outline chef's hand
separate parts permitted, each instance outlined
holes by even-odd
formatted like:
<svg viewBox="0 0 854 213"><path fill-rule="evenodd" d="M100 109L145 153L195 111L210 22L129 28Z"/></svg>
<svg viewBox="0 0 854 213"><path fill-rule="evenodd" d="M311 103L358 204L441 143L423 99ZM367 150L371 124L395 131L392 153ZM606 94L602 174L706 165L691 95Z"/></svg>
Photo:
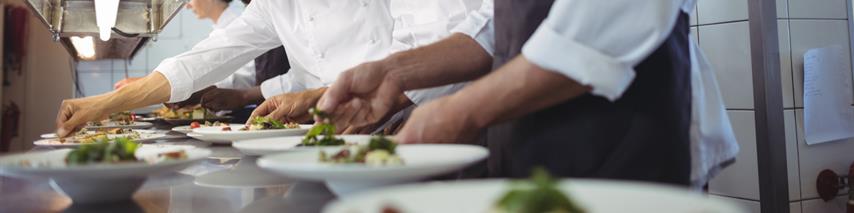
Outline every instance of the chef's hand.
<svg viewBox="0 0 854 213"><path fill-rule="evenodd" d="M476 126L468 116L470 113L465 111L470 109L463 105L452 103L451 97L443 97L430 102L416 108L402 128L395 137L396 141L400 143L468 143L475 139L482 128Z"/></svg>
<svg viewBox="0 0 854 213"><path fill-rule="evenodd" d="M200 104L201 102L202 97L207 93L217 88L215 86L211 86L196 92L191 95L191 97L183 101L175 103L164 103L165 106L171 109L178 109L190 106L194 106Z"/></svg>
<svg viewBox="0 0 854 213"><path fill-rule="evenodd" d="M97 96L93 96L84 98L66 100L62 102L60 107L56 121L57 132L56 132L59 137L65 137L73 133L78 131L88 123L86 122L101 120L105 119L107 117L106 110L102 109L104 99L106 95L101 95Z"/></svg>
<svg viewBox="0 0 854 213"><path fill-rule="evenodd" d="M312 119L309 109L316 105L318 101L327 88L320 88L318 89L308 90L300 92L288 93L275 96L265 101L253 111L247 123L247 126L255 117L264 116L277 120L288 122L306 123Z"/></svg>
<svg viewBox="0 0 854 213"><path fill-rule="evenodd" d="M226 89L215 88L206 92L201 98L202 107L215 111L230 110L237 110L242 109L246 106L251 104L244 94L244 90Z"/></svg>
<svg viewBox="0 0 854 213"><path fill-rule="evenodd" d="M377 123L388 116L396 107L396 103L403 94L402 86L400 86L396 76L391 75L381 62L369 62L361 64L342 73L329 89L326 92L321 100L318 104L319 109L330 114L335 123L359 127Z"/></svg>
<svg viewBox="0 0 854 213"><path fill-rule="evenodd" d="M123 87L130 83L131 83L140 79L142 78L136 77L130 77L119 81L114 84L114 89L118 89Z"/></svg>

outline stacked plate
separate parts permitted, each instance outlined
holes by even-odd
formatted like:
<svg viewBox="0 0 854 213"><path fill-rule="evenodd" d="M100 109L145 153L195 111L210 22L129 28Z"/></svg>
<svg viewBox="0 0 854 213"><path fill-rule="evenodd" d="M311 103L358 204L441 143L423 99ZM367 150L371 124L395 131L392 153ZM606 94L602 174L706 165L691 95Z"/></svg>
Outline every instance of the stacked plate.
<svg viewBox="0 0 854 213"><path fill-rule="evenodd" d="M33 142L34 145L39 146L60 148L63 147L76 147L82 145L82 143L60 141L60 140L55 133L41 134L42 139ZM167 137L166 133L162 131L154 130L132 130L137 133L138 133L139 137L136 141L145 143L155 141L153 140L163 139ZM125 133L123 134L108 134L107 137L109 138L126 137L132 133ZM88 131L91 133L96 133L93 131Z"/></svg>

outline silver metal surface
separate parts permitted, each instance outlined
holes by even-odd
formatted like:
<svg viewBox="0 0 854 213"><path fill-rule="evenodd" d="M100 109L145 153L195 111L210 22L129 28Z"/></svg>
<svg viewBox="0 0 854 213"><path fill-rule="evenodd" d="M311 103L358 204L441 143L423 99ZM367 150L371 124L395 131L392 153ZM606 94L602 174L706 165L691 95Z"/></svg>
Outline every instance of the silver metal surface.
<svg viewBox="0 0 854 213"><path fill-rule="evenodd" d="M38 18L50 32L59 37L58 41L62 43L71 55L79 60L118 59L130 59L140 47L146 43L150 38L159 34L185 4L185 0L120 0L115 29L130 35L129 38L114 32L109 41L102 41L95 39L96 56L91 58L79 58L76 53L68 38L74 36L90 36L97 38L99 32L96 22L94 0L26 0L27 4Z"/></svg>

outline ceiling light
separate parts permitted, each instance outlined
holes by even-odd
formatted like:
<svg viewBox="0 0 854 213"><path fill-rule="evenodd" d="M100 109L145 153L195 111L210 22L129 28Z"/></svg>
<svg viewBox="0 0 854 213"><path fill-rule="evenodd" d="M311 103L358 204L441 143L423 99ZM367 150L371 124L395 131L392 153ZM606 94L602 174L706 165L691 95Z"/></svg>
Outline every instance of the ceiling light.
<svg viewBox="0 0 854 213"><path fill-rule="evenodd" d="M100 37L101 41L106 41L110 39L110 36L112 31L111 29L115 26L119 3L119 0L94 0L95 5L96 19L97 25L99 29Z"/></svg>
<svg viewBox="0 0 854 213"><path fill-rule="evenodd" d="M87 36L82 38L77 36L74 36L69 38L76 51L79 57L83 59L90 59L94 58L95 54L95 50L94 41L91 36Z"/></svg>

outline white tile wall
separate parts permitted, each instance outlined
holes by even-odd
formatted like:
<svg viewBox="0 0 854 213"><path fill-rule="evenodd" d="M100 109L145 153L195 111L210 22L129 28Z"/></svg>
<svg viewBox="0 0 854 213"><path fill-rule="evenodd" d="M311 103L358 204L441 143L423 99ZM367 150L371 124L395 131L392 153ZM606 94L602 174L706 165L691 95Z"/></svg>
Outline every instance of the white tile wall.
<svg viewBox="0 0 854 213"><path fill-rule="evenodd" d="M789 18L822 18L847 19L846 0L789 0Z"/></svg>
<svg viewBox="0 0 854 213"><path fill-rule="evenodd" d="M802 213L846 213L846 208L845 204L847 200L844 196L840 196L830 201L826 202L820 199L817 199L802 201Z"/></svg>
<svg viewBox="0 0 854 213"><path fill-rule="evenodd" d="M778 35L780 54L780 61L781 81L783 98L783 104L784 108L794 108L794 88L793 75L791 65L791 50L789 36L789 20L778 20Z"/></svg>
<svg viewBox="0 0 854 213"><path fill-rule="evenodd" d="M731 202L739 206L748 212L753 213L760 213L760 204L758 201L741 199L722 196L719 196L711 195L710 198L724 201Z"/></svg>
<svg viewBox="0 0 854 213"><path fill-rule="evenodd" d="M789 14L788 13L788 1L786 0L776 0L776 11L778 18L788 18Z"/></svg>
<svg viewBox="0 0 854 213"><path fill-rule="evenodd" d="M818 48L837 45L847 48L849 47L849 36L847 20L793 20L790 20L791 50L791 56L794 78L794 98L796 107L803 107L803 54L808 50L814 48ZM850 59L850 55L845 57ZM848 51L846 54L850 54Z"/></svg>
<svg viewBox="0 0 854 213"><path fill-rule="evenodd" d="M807 145L803 136L803 110L799 109L796 112L798 140L798 149L800 162L799 169L801 183L802 199L818 198L818 195L815 188L815 181L819 172L825 169L829 169L833 170L839 174L846 174L850 165L854 162L854 157L851 153L854 148L854 139L845 140L812 145Z"/></svg>
<svg viewBox="0 0 854 213"><path fill-rule="evenodd" d="M784 117L785 139L786 148L788 181L789 200L797 200L801 199L801 185L799 171L799 165L798 146L796 120L795 110L784 110Z"/></svg>
<svg viewBox="0 0 854 213"><path fill-rule="evenodd" d="M717 78L726 107L730 109L753 109L753 93L748 24L745 20L742 22L699 26L699 34L702 34L700 45L715 70ZM704 16L701 11L700 19Z"/></svg>
<svg viewBox="0 0 854 213"><path fill-rule="evenodd" d="M698 0L697 4L698 6L698 20L700 25L707 24L725 22L744 20L747 20L748 16L747 4L748 0Z"/></svg>
<svg viewBox="0 0 854 213"><path fill-rule="evenodd" d="M740 151L737 156L734 164L721 171L719 175L711 180L709 184L709 192L713 194L717 194L740 198L755 200L759 200L757 159L756 154L754 112L745 110L730 110L728 112L736 138L740 146Z"/></svg>
<svg viewBox="0 0 854 213"><path fill-rule="evenodd" d="M790 205L790 213L802 213L802 203L800 202L791 202Z"/></svg>

